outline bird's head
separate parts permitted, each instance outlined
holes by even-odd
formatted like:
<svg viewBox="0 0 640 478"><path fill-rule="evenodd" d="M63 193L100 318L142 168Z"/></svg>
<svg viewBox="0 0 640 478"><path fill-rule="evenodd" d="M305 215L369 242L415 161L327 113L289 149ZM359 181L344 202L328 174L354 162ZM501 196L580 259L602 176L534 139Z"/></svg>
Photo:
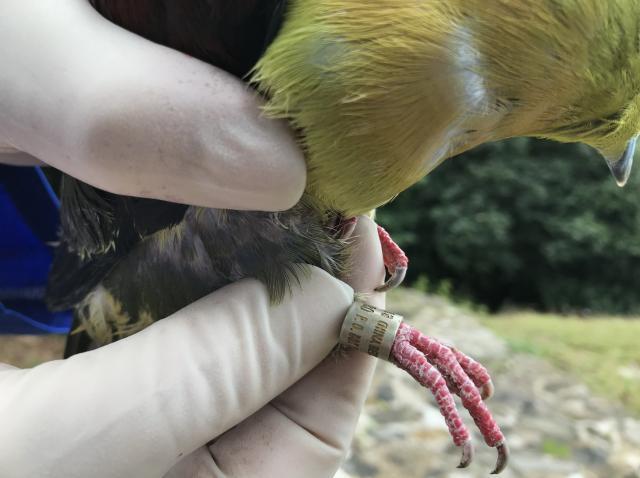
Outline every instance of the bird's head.
<svg viewBox="0 0 640 478"><path fill-rule="evenodd" d="M599 151L605 159L618 185L622 187L626 184L631 171L638 138L640 134L640 93L633 96L634 90L628 90L626 95L631 97L620 103L612 101L612 107L603 111L600 115L587 115L587 120L580 120L567 124L545 133L546 137L563 142L580 142L593 147ZM609 96L612 90L607 90L605 96Z"/></svg>
<svg viewBox="0 0 640 478"><path fill-rule="evenodd" d="M516 74L520 74L520 86L515 96L523 99L523 108L514 107L522 116L513 115L512 120L525 119L520 125L526 125L514 134L546 138L564 142L580 142L596 148L605 158L618 184L623 187L629 177L637 139L640 134L640 3L635 0L569 0L561 2L544 0L545 11L538 10L540 21L531 21L521 28L515 50L513 42L505 42L517 69L508 70L512 84L517 84ZM499 72L505 70L498 65Z"/></svg>

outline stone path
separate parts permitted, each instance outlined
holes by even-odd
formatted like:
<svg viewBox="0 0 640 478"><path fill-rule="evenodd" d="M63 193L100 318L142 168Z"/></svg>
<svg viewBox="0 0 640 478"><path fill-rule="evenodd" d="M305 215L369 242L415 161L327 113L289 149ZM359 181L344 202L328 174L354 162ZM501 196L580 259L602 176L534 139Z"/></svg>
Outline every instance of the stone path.
<svg viewBox="0 0 640 478"><path fill-rule="evenodd" d="M592 395L586 387L570 375L556 369L543 360L510 351L503 340L481 325L471 314L437 298L427 296L411 290L399 290L390 295L388 308L404 315L407 320L424 332L452 343L490 368L496 387L496 396L488 403L508 439L512 454L511 465L499 476L506 478L640 478L640 420L634 418L619 405ZM365 411L359 422L357 434L351 453L337 478L465 478L488 477L495 460L495 451L485 446L478 434L474 435L477 451L474 463L467 470L456 470L460 452L452 445L443 420L428 392L420 387L406 374L390 364L380 363ZM468 424L472 425L471 419L463 412Z"/></svg>

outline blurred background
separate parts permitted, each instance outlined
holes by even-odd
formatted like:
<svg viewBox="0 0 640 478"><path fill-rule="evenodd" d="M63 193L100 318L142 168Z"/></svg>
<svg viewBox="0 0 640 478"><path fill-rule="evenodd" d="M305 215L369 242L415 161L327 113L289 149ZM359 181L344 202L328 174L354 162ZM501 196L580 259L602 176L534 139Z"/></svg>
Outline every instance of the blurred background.
<svg viewBox="0 0 640 478"><path fill-rule="evenodd" d="M490 405L512 447L512 464L501 476L531 478L640 478L640 265L640 176L634 173L625 189L617 188L600 156L587 147L524 139L489 144L447 162L378 213L378 221L389 230L411 259L405 287L390 294L388 309L400 313L426 333L452 343L484 363L492 371L497 391ZM478 457L469 470L455 470L458 456L432 398L404 373L389 364L380 363L352 451L339 475L343 478L446 477L487 477L495 460L494 450L487 449L476 434ZM27 367L59 357L64 344L60 336L0 336L0 361Z"/></svg>

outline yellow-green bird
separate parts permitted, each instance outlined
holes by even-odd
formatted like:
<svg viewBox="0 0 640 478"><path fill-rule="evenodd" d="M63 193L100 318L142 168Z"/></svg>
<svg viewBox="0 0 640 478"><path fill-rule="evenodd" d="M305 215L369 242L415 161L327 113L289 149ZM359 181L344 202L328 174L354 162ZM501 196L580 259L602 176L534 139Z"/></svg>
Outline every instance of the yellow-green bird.
<svg viewBox="0 0 640 478"><path fill-rule="evenodd" d="M323 205L352 216L385 204L446 159L484 142L517 136L530 136L566 142L582 142L601 150L620 185L624 185L630 170L636 138L640 131L640 2L628 0L292 0L282 31L256 65L254 80L270 98L267 113L288 118L305 132L302 141L308 152L309 194Z"/></svg>
<svg viewBox="0 0 640 478"><path fill-rule="evenodd" d="M298 132L308 163L308 186L303 200L293 210L274 214L207 209L112 195L65 177L62 195L62 243L51 277L49 300L53 308L74 307L80 332L70 338L67 355L131 334L227 283L249 276L263 280L274 297L281 297L302 263L315 264L339 276L344 269L347 249L335 226L388 202L448 158L485 142L519 135L590 144L601 151L618 183L623 186L629 175L640 125L640 4L637 0L242 0L191 0L182 2L145 0L93 0L93 4L110 19L155 41L172 46L245 78L268 99L265 114L289 119ZM491 385L485 370L465 356L405 327L393 348L392 359L435 393L456 444L463 447L463 467L472 460L469 436L446 389L458 394L481 430L486 442L500 451L496 473L505 467L507 455L505 440L480 397L490 395ZM382 231L386 262L397 284L407 263Z"/></svg>

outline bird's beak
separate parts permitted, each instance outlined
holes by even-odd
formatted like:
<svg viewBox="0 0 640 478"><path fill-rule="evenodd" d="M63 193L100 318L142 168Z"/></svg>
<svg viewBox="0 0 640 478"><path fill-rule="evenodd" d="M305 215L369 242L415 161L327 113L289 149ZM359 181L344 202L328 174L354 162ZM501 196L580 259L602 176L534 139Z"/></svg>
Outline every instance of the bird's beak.
<svg viewBox="0 0 640 478"><path fill-rule="evenodd" d="M623 153L620 157L613 159L606 159L610 170L618 186L622 187L626 184L630 174L636 149L636 145L638 137L636 136L629 141Z"/></svg>

